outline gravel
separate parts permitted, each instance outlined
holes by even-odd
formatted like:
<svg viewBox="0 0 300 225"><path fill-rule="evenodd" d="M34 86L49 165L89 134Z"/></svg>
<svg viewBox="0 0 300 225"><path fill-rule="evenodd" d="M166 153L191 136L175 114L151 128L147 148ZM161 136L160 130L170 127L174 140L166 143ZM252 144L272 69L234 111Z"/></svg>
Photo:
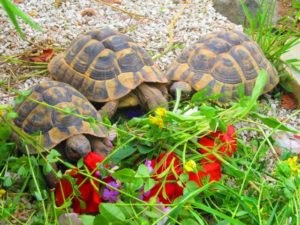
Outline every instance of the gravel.
<svg viewBox="0 0 300 225"><path fill-rule="evenodd" d="M31 16L33 20L41 26L43 32L36 31L21 21L21 25L28 41L22 40L19 36L10 22L4 11L0 7L0 27L4 29L0 32L0 55L8 56L22 54L38 49L53 48L66 48L70 43L78 34L97 28L108 26L121 32L125 32L140 44L152 55L156 55L162 52L169 44L169 23L179 10L183 7L182 3L177 4L178 0L120 0L121 4L113 4L113 6L126 10L128 12L135 13L143 16L142 19L136 19L125 13L106 5L99 1L94 0L90 1L84 0L68 1L64 0L59 8L56 6L59 1L49 0L41 2L36 0L24 0L17 4L18 7ZM177 21L174 27L174 44L180 44L182 48L194 42L201 36L211 32L222 30L242 29L242 27L231 23L224 17L215 11L210 0L192 0ZM172 61L182 50L178 48L169 52L161 57L156 61L164 72ZM16 65L4 64L0 64L0 81L10 79L12 68ZM18 82L14 87L20 90L24 90L29 88L41 80L36 78L31 78L24 82ZM3 93L5 91L0 89L0 104L12 104L12 98ZM20 69L15 73L19 75L26 73L24 69Z"/></svg>
<svg viewBox="0 0 300 225"><path fill-rule="evenodd" d="M78 34L97 28L101 28L107 26L128 34L149 52L153 56L157 55L167 48L169 41L169 25L171 21L184 5L178 0L124 0L118 1L122 4L113 4L113 6L134 13L141 15L142 19L136 19L128 14L112 8L99 1L76 0L72 1L62 0L61 6L57 7L56 1L52 0L43 1L43 5L39 0L25 0L21 3L17 3L18 7L31 16L33 20L41 26L43 32L36 31L22 22L20 22L28 41L22 40L16 32L14 28L1 8L0 9L0 27L3 28L0 35L0 55L11 56L48 48L66 48L70 43ZM202 35L221 30L242 30L242 27L232 23L213 9L211 0L191 0L189 5L185 9L176 22L174 28L174 36L173 40L174 44L178 44L179 48L174 49L156 60L156 62L164 72L174 59L181 51L183 47L187 46L199 39ZM266 95L261 102L261 109L265 115L284 119L292 112L281 108L278 99L273 99L270 95ZM15 71L15 65L0 62L0 81L11 79L12 75L11 71ZM20 90L24 90L28 89L43 79L50 79L46 77L42 78L31 78L21 82L16 82L14 87ZM13 97L2 89L0 89L0 104L13 104ZM298 115L290 119L287 123L291 126L300 129L300 116L298 112ZM254 131L242 133L242 139L247 140L258 134ZM23 74L29 71L19 68L14 76ZM254 126L248 123L238 123L236 127ZM116 3L116 0L109 0Z"/></svg>

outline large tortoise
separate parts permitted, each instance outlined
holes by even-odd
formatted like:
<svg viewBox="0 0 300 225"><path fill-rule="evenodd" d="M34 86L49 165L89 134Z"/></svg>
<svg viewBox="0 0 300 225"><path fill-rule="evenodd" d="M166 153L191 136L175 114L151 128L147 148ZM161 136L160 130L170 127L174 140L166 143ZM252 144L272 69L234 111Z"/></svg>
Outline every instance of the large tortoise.
<svg viewBox="0 0 300 225"><path fill-rule="evenodd" d="M105 127L99 124L92 127L89 122L80 117L67 114L58 110L59 109L67 109L74 110L71 112L91 117L101 121L101 117L96 110L87 99L70 85L56 81L44 81L34 86L29 96L20 104L16 105L15 110L18 114L18 117L14 121L17 126L23 129L26 133L31 134L41 135L42 139L42 143L41 143L46 151L55 147L61 147L63 156L71 162L75 162L82 157L86 156L92 149L97 152L105 155L109 149L110 146L103 145L103 140L107 138L107 132ZM30 149L30 153L36 153L34 149Z"/></svg>
<svg viewBox="0 0 300 225"><path fill-rule="evenodd" d="M168 82L153 62L145 50L136 43L129 37L123 34L118 33L110 28L104 28L97 30L91 31L80 36L72 42L70 46L65 52L60 54L53 58L48 67L51 76L55 79L70 84L86 96L91 102L105 103L101 110L102 113L105 112L111 117L115 112L118 107L125 107L139 105L143 106L147 110L151 110L160 105L166 105L167 101L164 96L167 92L164 84Z"/></svg>
<svg viewBox="0 0 300 225"><path fill-rule="evenodd" d="M203 37L194 44L184 50L168 70L166 76L172 84L170 88L171 93L174 94L179 87L183 92L189 93L194 90L197 91L207 88L209 94L221 94L222 96L218 99L217 103L225 104L232 100L238 99L239 95L238 89L243 84L246 95L251 95L257 77L261 69L266 69L268 76L268 81L264 88L263 93L267 92L273 89L279 81L278 75L271 63L267 60L258 44L252 40L242 32L234 31L225 31L223 32L213 33Z"/></svg>

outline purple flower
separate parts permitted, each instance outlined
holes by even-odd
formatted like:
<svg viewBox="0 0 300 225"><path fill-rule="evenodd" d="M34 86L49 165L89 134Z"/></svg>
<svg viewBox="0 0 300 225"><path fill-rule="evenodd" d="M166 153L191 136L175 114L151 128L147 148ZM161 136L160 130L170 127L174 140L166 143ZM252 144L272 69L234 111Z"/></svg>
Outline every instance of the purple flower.
<svg viewBox="0 0 300 225"><path fill-rule="evenodd" d="M144 200L144 198L149 196L150 194L150 190L146 192L139 196L140 201L141 200ZM140 189L143 191L144 189L145 188Z"/></svg>
<svg viewBox="0 0 300 225"><path fill-rule="evenodd" d="M152 173L153 171L152 163L151 160L146 159L145 162L145 164L148 168L149 173Z"/></svg>
<svg viewBox="0 0 300 225"><path fill-rule="evenodd" d="M101 175L99 171L96 171L95 174L96 177L99 178L101 177Z"/></svg>
<svg viewBox="0 0 300 225"><path fill-rule="evenodd" d="M112 189L108 186L107 185L104 189L102 196L102 199L105 201L107 201L111 203L115 203L117 201L119 193L118 191ZM109 185L115 188L118 188L119 186L116 181L112 181L107 183L109 184Z"/></svg>

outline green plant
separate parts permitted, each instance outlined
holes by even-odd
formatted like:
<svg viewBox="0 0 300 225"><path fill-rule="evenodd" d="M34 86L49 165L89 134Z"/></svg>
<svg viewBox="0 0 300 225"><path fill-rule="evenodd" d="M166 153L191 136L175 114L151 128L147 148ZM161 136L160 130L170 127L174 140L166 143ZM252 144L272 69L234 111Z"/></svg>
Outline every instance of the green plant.
<svg viewBox="0 0 300 225"><path fill-rule="evenodd" d="M1 4L3 8L6 12L14 26L17 31L24 40L25 36L21 29L17 20L17 17L20 17L24 22L28 24L33 28L37 30L41 31L41 29L39 25L31 20L32 19L28 16L13 3L9 0L0 0L0 4Z"/></svg>
<svg viewBox="0 0 300 225"><path fill-rule="evenodd" d="M249 26L245 28L245 32L248 34L259 44L267 58L271 61L278 71L280 73L284 68L283 64L288 64L295 68L299 68L300 59L292 59L286 62L282 61L281 57L284 53L288 52L291 48L300 42L300 34L295 19L294 21L288 20L284 18L280 20L281 26L275 26L273 22L276 4L276 0L260 0L258 9L257 14L253 16L250 12L246 5L245 0L240 0ZM300 4L298 3L294 6L296 7Z"/></svg>

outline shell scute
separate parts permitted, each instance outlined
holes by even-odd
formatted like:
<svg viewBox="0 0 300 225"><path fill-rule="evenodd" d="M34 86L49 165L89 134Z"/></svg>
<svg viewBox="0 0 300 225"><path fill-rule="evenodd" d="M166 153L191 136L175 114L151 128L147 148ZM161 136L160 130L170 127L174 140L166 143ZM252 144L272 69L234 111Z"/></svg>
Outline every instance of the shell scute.
<svg viewBox="0 0 300 225"><path fill-rule="evenodd" d="M168 79L173 82L178 81L187 81L196 91L201 90L209 86L213 87L213 94L221 93L226 94L218 100L224 102L240 97L237 94L240 85L244 85L245 95L251 95L256 79L261 69L265 69L268 74L268 81L264 88L264 92L269 91L276 86L279 81L277 72L273 66L264 55L260 47L246 35L237 31L224 31L207 35L201 38L196 43L185 49L168 70L166 74ZM187 76L187 71L190 69L193 73Z"/></svg>
<svg viewBox="0 0 300 225"><path fill-rule="evenodd" d="M15 110L19 116L15 119L14 123L26 132L30 134L41 134L43 144L46 150L54 147L71 136L78 134L87 134L99 137L107 137L107 132L104 126L98 125L91 127L87 121L80 117L68 114L61 111L67 108L73 109L74 112L85 116L89 116L101 121L102 120L96 110L86 98L74 88L67 84L55 81L44 81L34 87L33 88L31 94L20 104L15 106ZM47 103L48 105L41 104L36 101Z"/></svg>
<svg viewBox="0 0 300 225"><path fill-rule="evenodd" d="M128 36L119 33L109 28L98 29L79 36L72 43L65 53L55 56L49 63L48 68L51 75L55 80L62 81L70 84L83 93L89 100L97 102L105 102L122 98L138 86L143 82L159 83L164 84L168 82L166 78L159 69L155 67L153 61L146 51L136 43ZM122 76L127 73L131 73L131 78L125 81ZM113 84L106 85L106 81Z"/></svg>

